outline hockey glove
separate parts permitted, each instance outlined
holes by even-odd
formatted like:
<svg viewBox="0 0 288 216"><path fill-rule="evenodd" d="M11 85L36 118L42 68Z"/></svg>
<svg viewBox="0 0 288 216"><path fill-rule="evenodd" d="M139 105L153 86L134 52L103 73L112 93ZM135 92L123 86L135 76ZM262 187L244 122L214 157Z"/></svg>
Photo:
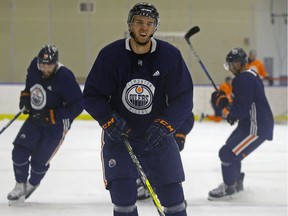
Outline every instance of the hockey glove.
<svg viewBox="0 0 288 216"><path fill-rule="evenodd" d="M55 111L54 109L45 109L32 114L32 121L43 126L55 125L56 124L56 120Z"/></svg>
<svg viewBox="0 0 288 216"><path fill-rule="evenodd" d="M178 145L180 151L181 151L185 148L184 147L186 136L184 133L176 133L174 136L174 138L176 142Z"/></svg>
<svg viewBox="0 0 288 216"><path fill-rule="evenodd" d="M212 104L215 104L218 108L222 109L226 107L229 103L228 98L226 96L225 92L224 92L220 90L221 91L214 91L211 96L211 100Z"/></svg>
<svg viewBox="0 0 288 216"><path fill-rule="evenodd" d="M120 117L116 112L114 112L104 119L105 120L99 121L99 123L100 125L105 132L113 141L118 142L122 142L121 134L122 135L124 134L128 136L128 135L131 131L131 129L127 124L124 118Z"/></svg>
<svg viewBox="0 0 288 216"><path fill-rule="evenodd" d="M226 118L227 122L231 125L235 125L234 124L237 120L237 119L229 114L228 114Z"/></svg>
<svg viewBox="0 0 288 216"><path fill-rule="evenodd" d="M175 131L172 125L170 125L167 121L160 119L155 119L151 126L147 129L145 136L146 146L144 150L147 151L149 151L159 149L165 145L165 138L169 135L173 133Z"/></svg>
<svg viewBox="0 0 288 216"><path fill-rule="evenodd" d="M25 107L25 111L24 109L23 114L29 114L31 108L30 99L30 92L22 91L21 91L20 95L20 99L19 106L20 110L24 107Z"/></svg>

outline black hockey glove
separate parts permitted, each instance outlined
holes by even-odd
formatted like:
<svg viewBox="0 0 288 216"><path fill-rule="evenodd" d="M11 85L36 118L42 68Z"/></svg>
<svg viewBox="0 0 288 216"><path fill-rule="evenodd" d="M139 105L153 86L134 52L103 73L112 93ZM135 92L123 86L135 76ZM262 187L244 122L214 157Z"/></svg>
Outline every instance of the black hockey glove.
<svg viewBox="0 0 288 216"><path fill-rule="evenodd" d="M225 92L224 92L220 90L221 91L214 91L211 96L211 100L212 104L215 104L218 108L222 109L226 107L229 103L228 98L226 96Z"/></svg>
<svg viewBox="0 0 288 216"><path fill-rule="evenodd" d="M32 121L33 121L38 124L44 126L54 125L56 124L56 120L55 111L54 109L43 109L45 110L41 110L35 113L34 112L32 116L29 117L32 117Z"/></svg>
<svg viewBox="0 0 288 216"><path fill-rule="evenodd" d="M148 128L145 134L145 136L146 146L144 150L147 151L155 150L159 149L165 145L165 139L166 137L174 132L174 130L173 126L168 123L167 121L160 119L155 119L151 126Z"/></svg>
<svg viewBox="0 0 288 216"><path fill-rule="evenodd" d="M228 114L226 118L227 122L231 125L235 125L234 124L237 120L237 119L229 114Z"/></svg>
<svg viewBox="0 0 288 216"><path fill-rule="evenodd" d="M125 135L129 136L128 135L131 131L131 129L127 124L124 118L120 117L116 112L113 112L107 117L101 121L99 121L99 123L102 128L105 132L113 141L118 142L122 142L122 140L121 135L125 134Z"/></svg>
<svg viewBox="0 0 288 216"><path fill-rule="evenodd" d="M30 92L22 91L21 91L20 95L20 99L19 106L20 110L24 107L25 107L25 111L24 109L23 114L29 114L31 108L30 99Z"/></svg>
<svg viewBox="0 0 288 216"><path fill-rule="evenodd" d="M186 136L186 134L182 133L175 133L174 138L176 142L178 145L180 151L181 151L185 148L184 147Z"/></svg>

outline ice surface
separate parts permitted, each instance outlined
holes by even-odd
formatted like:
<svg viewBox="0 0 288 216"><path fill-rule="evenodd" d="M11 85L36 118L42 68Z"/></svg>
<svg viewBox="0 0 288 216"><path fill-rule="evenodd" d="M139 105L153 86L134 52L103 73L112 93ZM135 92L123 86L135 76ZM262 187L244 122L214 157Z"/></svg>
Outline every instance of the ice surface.
<svg viewBox="0 0 288 216"><path fill-rule="evenodd" d="M185 147L181 153L186 174L186 180L184 184L184 189L188 206L187 211L189 216L197 216L287 216L287 210L287 133L287 125L275 125L274 141L267 141L243 161L242 168L246 175L244 183L245 191L241 193L232 201L212 202L207 200L208 191L218 186L221 182L220 163L218 157L218 151L234 128L223 122L219 123L205 122L196 122L192 132L188 135ZM23 121L16 121L5 131L0 136L0 216L50 216L54 215L67 216L112 216L112 206L108 192L104 188L102 173L100 153L100 141L101 129L95 121L84 121L76 120L73 124L71 129L67 135L63 145L51 163L50 169L40 186L23 206L9 207L6 196L15 184L11 159L12 143ZM139 216L154 216L158 215L155 208L149 199L137 202ZM4 119L0 124L0 129L9 121Z"/></svg>

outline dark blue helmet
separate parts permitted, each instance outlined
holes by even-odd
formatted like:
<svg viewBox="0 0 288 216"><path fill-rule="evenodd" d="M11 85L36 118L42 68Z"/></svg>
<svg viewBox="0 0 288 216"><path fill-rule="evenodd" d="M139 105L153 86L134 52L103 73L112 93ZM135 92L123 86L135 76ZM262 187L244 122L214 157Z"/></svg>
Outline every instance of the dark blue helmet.
<svg viewBox="0 0 288 216"><path fill-rule="evenodd" d="M236 48L232 49L227 55L226 58L226 62L228 63L241 62L242 65L246 64L248 62L247 59L247 55L243 49L241 48Z"/></svg>
<svg viewBox="0 0 288 216"><path fill-rule="evenodd" d="M160 21L159 14L157 10L154 5L153 5L149 3L144 2L140 2L135 5L134 6L130 11L128 15L127 23L129 24L133 22L133 17L137 15L141 16L145 16L151 18L152 18L155 20L155 24L156 28L158 28Z"/></svg>
<svg viewBox="0 0 288 216"><path fill-rule="evenodd" d="M53 45L44 45L41 49L38 55L38 56L37 60L38 64L56 64L58 63L59 55L57 47Z"/></svg>

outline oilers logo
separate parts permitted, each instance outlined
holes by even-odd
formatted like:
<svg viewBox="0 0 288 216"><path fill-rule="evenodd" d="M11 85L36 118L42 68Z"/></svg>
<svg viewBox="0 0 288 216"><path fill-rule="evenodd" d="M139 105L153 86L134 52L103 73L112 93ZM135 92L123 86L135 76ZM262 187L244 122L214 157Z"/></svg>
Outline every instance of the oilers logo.
<svg viewBox="0 0 288 216"><path fill-rule="evenodd" d="M45 107L46 103L46 92L42 86L38 84L36 84L30 88L31 98L31 105L33 109L39 110Z"/></svg>
<svg viewBox="0 0 288 216"><path fill-rule="evenodd" d="M122 96L122 101L126 108L131 112L136 114L143 115L150 113L152 109L152 102L155 89L154 85L150 82L146 80L142 79L134 79L127 83L123 91Z"/></svg>

